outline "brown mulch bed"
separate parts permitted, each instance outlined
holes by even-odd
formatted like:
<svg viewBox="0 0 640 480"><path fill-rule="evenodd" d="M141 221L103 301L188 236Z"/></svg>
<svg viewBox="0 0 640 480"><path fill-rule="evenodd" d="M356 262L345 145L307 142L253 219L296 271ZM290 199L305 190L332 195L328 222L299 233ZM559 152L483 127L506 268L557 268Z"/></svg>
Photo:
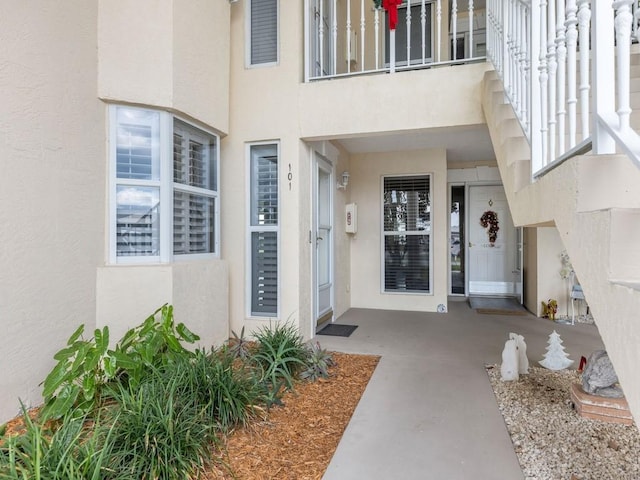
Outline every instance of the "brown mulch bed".
<svg viewBox="0 0 640 480"><path fill-rule="evenodd" d="M321 479L336 449L344 431L379 361L379 356L332 353L335 364L330 370L330 377L313 383L301 381L296 384L294 391L286 392L282 398L283 406L274 407L248 427L235 430L228 435L222 451L214 455L213 462L202 478L209 480L264 480L268 479L289 480L302 480ZM22 434L25 430L24 421L20 415L6 424L5 436ZM29 410L31 419L36 419L39 408Z"/></svg>
<svg viewBox="0 0 640 480"><path fill-rule="evenodd" d="M303 382L296 385L295 391L286 393L283 398L284 406L272 408L266 419L258 421L248 428L237 430L229 435L225 449L205 477L210 480L217 479L265 480L270 479L286 480L291 479L302 480L321 479L335 451L344 431L379 360L378 356L370 356L332 353L336 364L330 371L330 378L313 383Z"/></svg>

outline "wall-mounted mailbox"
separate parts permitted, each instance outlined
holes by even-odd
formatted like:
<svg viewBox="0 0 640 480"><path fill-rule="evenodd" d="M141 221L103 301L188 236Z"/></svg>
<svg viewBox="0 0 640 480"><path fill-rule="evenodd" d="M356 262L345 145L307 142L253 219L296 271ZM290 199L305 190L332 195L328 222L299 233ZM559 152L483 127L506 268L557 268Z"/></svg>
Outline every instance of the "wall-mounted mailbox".
<svg viewBox="0 0 640 480"><path fill-rule="evenodd" d="M349 204L345 205L345 229L346 233L350 233L355 234L357 231L357 206L354 202Z"/></svg>

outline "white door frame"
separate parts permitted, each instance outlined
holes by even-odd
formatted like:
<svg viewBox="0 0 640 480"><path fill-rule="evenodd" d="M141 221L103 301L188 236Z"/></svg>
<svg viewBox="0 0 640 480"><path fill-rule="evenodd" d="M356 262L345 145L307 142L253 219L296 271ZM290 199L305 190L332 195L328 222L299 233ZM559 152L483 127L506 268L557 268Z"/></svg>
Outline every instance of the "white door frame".
<svg viewBox="0 0 640 480"><path fill-rule="evenodd" d="M311 244L312 262L312 336L315 336L316 329L318 320L325 316L331 315L330 322L334 321L334 226L335 222L333 211L335 188L335 180L334 168L330 161L316 151L312 153L312 186L311 190L312 226L309 239ZM319 169L324 170L328 175L328 182L327 189L328 195L326 207L329 211L329 224L320 225L318 211L319 192L318 188L319 174ZM328 253L328 282L324 286L319 285L318 250L317 246L319 241L327 241ZM328 298L329 306L321 309L320 304L320 297L321 289L328 290ZM330 228L328 238L320 239L319 230L321 226Z"/></svg>

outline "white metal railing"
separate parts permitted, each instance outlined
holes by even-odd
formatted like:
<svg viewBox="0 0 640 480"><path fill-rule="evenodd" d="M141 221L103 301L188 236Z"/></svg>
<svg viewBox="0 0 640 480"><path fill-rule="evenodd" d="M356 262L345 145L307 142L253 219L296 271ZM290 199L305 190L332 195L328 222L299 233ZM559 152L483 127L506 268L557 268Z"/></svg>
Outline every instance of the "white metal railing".
<svg viewBox="0 0 640 480"><path fill-rule="evenodd" d="M631 44L639 40L640 8L636 0L487 0L487 54L502 80L506 94L531 145L532 174L536 176L563 159L588 149L590 144L594 154L615 153L616 146L640 166L640 136L630 125Z"/></svg>
<svg viewBox="0 0 640 480"><path fill-rule="evenodd" d="M398 23L395 33L389 30L386 12L381 7L381 1L371 0L305 0L306 50L305 81L376 72L393 72L398 70L431 67L442 64L460 63L485 59L486 45L485 7L478 8L472 0L404 0L398 11Z"/></svg>

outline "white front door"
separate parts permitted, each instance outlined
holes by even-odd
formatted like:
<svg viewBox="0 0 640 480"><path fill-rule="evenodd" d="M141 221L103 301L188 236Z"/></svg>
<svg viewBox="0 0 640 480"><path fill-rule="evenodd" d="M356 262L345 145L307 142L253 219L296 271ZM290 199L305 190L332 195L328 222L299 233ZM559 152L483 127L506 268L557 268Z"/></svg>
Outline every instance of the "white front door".
<svg viewBox="0 0 640 480"><path fill-rule="evenodd" d="M313 193L313 229L311 237L313 254L314 280L314 314L316 326L332 320L333 316L333 216L332 212L334 184L331 165L316 153L314 164Z"/></svg>
<svg viewBox="0 0 640 480"><path fill-rule="evenodd" d="M504 191L503 186L470 186L469 190L468 269L468 294L499 295L519 295L521 288L521 272L518 259L519 254L517 232L514 226Z"/></svg>

